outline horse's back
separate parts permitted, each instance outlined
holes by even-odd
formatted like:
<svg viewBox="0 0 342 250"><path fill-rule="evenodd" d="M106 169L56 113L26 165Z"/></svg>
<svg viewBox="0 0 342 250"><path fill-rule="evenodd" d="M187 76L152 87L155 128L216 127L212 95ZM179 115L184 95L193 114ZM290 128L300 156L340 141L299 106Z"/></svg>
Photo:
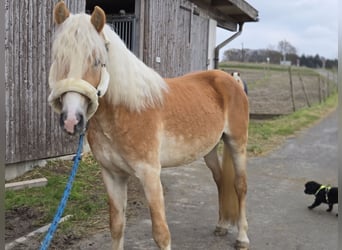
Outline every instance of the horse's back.
<svg viewBox="0 0 342 250"><path fill-rule="evenodd" d="M162 116L163 128L161 148L161 159L162 165L176 165L186 162L190 162L209 153L217 144L224 133L228 131L228 107L232 97L231 96L239 92L239 87L233 82L234 80L230 75L222 71L216 70L211 71L207 71L192 73L176 78L165 79L169 87L169 91L165 94L164 105L161 114Z"/></svg>
<svg viewBox="0 0 342 250"><path fill-rule="evenodd" d="M174 78L165 79L170 90L165 95L163 113L164 117L172 116L172 118L182 119L184 121L190 120L192 125L194 123L199 123L205 119L211 122L222 117L223 113L225 113L227 108L226 106L229 101L230 92L236 92L235 83L232 84L233 79L230 75L218 70L213 70L209 71L204 71L187 74L183 76Z"/></svg>
<svg viewBox="0 0 342 250"><path fill-rule="evenodd" d="M196 110L195 115L206 115L216 113L222 113L227 114L228 111L234 112L230 109L232 109L238 112L243 116L246 116L248 112L248 99L242 88L238 85L233 77L229 74L220 70L210 70L206 71L201 71L187 74L179 77L173 78L165 79L169 87L169 91L165 96L165 110L172 110L177 109L184 113L195 113L192 111Z"/></svg>
<svg viewBox="0 0 342 250"><path fill-rule="evenodd" d="M242 92L240 86L236 84L235 79L229 74L221 70L209 70L205 71L201 71L189 73L185 75L179 77L171 78L166 78L165 80L168 84L171 89L176 89L179 91L186 91L190 89L192 92L196 91L203 92L211 90L217 93L215 94L222 97L220 98L229 98L233 96L238 97L242 99L246 98L245 94Z"/></svg>

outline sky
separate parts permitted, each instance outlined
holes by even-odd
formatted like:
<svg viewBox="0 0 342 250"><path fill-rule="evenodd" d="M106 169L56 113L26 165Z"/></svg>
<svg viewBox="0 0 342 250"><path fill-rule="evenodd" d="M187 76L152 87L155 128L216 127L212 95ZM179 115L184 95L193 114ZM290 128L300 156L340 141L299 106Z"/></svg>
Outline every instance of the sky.
<svg viewBox="0 0 342 250"><path fill-rule="evenodd" d="M223 48L220 52L220 61L224 51L233 48L241 49L242 47L246 49L264 49L271 48L278 50L278 42L282 40L286 40L296 48L299 56L303 54L316 56L314 55L318 54L328 59L334 59L338 57L338 0L283 0L279 1L275 0L245 0L251 5L258 10L259 16L259 21L245 23L241 35ZM217 45L235 33L218 28L216 32L216 42Z"/></svg>

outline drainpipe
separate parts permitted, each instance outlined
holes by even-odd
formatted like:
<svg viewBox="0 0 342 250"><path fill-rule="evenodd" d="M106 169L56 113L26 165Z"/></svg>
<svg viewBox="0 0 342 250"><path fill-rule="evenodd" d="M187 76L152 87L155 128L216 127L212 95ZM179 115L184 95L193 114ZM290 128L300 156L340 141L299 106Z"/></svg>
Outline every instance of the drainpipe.
<svg viewBox="0 0 342 250"><path fill-rule="evenodd" d="M234 34L230 37L218 45L216 47L214 53L214 68L217 69L218 69L219 57L219 53L220 49L221 49L230 42L240 35L242 32L243 24L245 23L239 23L239 30Z"/></svg>

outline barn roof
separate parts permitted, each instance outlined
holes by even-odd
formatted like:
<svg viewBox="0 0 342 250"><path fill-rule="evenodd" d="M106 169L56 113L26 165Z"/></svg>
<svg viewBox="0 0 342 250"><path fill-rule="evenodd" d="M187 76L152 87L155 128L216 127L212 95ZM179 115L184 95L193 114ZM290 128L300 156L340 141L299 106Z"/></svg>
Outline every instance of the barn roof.
<svg viewBox="0 0 342 250"><path fill-rule="evenodd" d="M258 21L258 11L252 6L244 0L189 0L192 2L201 8L201 9L206 10L208 15L212 18L217 21L219 27L232 31L237 31L237 24L248 22L254 22Z"/></svg>
<svg viewBox="0 0 342 250"><path fill-rule="evenodd" d="M258 11L252 6L244 0L188 0L194 4L194 10L196 13L196 6L200 7L202 12L203 10L208 16L217 21L217 25L222 28L232 31L236 31L238 24L249 22L254 22L258 21ZM86 0L86 9L92 10L96 4L100 6L110 13L118 13L118 10L123 9L128 13L134 13L134 4L136 0L122 0L118 1L96 0Z"/></svg>

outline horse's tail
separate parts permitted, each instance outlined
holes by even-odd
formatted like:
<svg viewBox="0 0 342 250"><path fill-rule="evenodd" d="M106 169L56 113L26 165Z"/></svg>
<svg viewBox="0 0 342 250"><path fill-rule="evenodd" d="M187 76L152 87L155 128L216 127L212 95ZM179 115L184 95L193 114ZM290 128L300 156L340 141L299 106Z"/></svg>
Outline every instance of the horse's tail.
<svg viewBox="0 0 342 250"><path fill-rule="evenodd" d="M228 221L232 224L236 223L239 217L239 202L237 194L235 187L235 170L233 164L231 152L228 145L224 144L223 152L222 165L221 188L221 193L220 197L221 201L221 217L224 221Z"/></svg>

